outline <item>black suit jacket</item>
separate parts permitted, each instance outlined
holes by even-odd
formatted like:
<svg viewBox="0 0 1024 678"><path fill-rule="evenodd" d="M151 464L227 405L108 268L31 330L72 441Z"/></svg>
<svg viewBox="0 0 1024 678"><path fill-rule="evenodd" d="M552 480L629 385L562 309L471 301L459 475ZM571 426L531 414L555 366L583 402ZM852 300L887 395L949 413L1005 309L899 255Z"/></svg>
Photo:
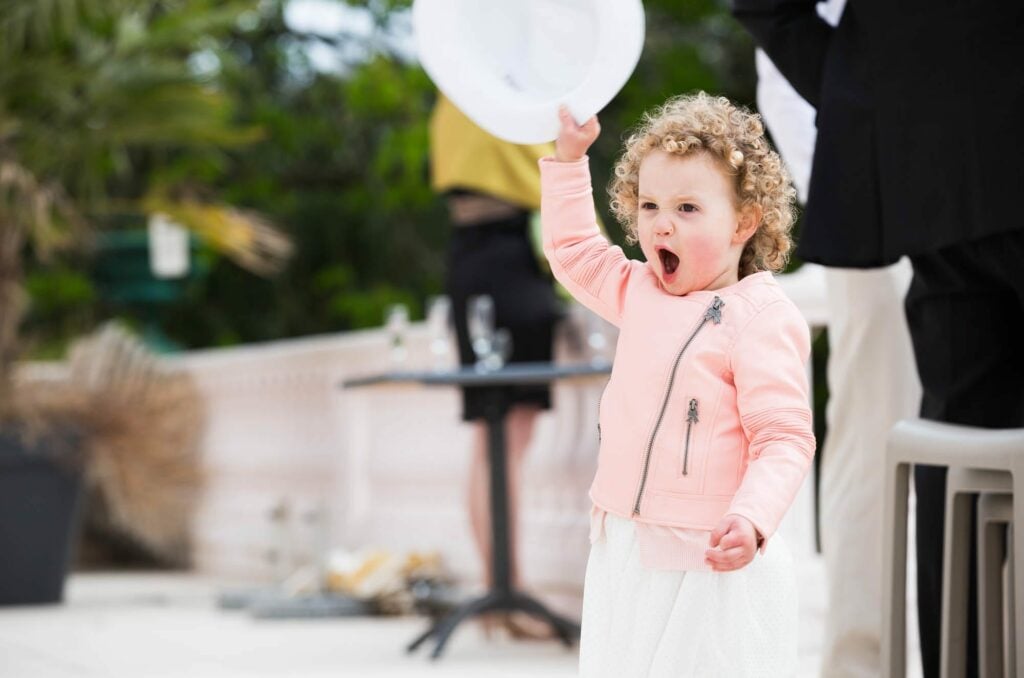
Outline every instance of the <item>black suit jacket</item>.
<svg viewBox="0 0 1024 678"><path fill-rule="evenodd" d="M795 89L817 109L818 135L798 255L806 260L839 267L872 267L892 263L902 256L929 252L948 245L1024 227L1024 4L1021 0L849 0L838 26L833 28L817 16L814 0L734 0L733 15L746 27Z"/></svg>

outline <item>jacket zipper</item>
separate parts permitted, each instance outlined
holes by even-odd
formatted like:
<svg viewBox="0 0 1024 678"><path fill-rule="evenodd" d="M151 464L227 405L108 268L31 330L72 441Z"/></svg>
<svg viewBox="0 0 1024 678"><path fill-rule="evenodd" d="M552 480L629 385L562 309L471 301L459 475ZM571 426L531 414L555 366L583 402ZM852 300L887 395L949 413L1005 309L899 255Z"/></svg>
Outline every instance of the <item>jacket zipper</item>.
<svg viewBox="0 0 1024 678"><path fill-rule="evenodd" d="M599 398L597 407L598 411L597 429L598 437L598 442L601 443L601 431L600 414L600 410L601 402L603 398L603 390Z"/></svg>
<svg viewBox="0 0 1024 678"><path fill-rule="evenodd" d="M690 448L690 442L693 425L699 422L698 411L698 400L695 398L691 398L688 409L687 422L687 426L684 455L682 475L684 476L688 475L688 459Z"/></svg>
<svg viewBox="0 0 1024 678"><path fill-rule="evenodd" d="M673 364L660 411L650 436L645 453L641 478L633 508L633 515L640 515L640 506L647 480L654 441L664 416L671 393L677 369L683 355L688 347L707 323L711 321L716 325L721 322L721 310L725 303L716 295L706 311L700 322L677 353Z"/></svg>

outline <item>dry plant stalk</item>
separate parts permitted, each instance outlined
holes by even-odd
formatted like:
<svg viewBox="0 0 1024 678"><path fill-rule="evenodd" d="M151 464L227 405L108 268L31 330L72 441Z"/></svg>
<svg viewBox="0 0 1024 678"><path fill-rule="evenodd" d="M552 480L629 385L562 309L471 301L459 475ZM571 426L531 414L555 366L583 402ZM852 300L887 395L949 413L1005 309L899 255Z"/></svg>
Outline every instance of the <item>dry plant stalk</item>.
<svg viewBox="0 0 1024 678"><path fill-rule="evenodd" d="M202 483L199 445L204 423L202 398L189 374L171 370L145 348L138 339L113 323L71 347L68 379L19 385L19 415L31 430L39 431L44 422L59 420L74 422L82 436L84 478L91 495L99 499L99 506L90 507L86 519L91 529L135 542L163 562L182 565L188 563L190 523Z"/></svg>
<svg viewBox="0 0 1024 678"><path fill-rule="evenodd" d="M18 331L27 303L27 296L23 288L23 268L21 260L26 243L31 242L37 255L44 259L52 252L66 245L74 238L81 238L86 231L85 222L60 186L40 183L32 173L16 162L0 157L0 416L11 403L13 395L10 391L13 365L18 354Z"/></svg>

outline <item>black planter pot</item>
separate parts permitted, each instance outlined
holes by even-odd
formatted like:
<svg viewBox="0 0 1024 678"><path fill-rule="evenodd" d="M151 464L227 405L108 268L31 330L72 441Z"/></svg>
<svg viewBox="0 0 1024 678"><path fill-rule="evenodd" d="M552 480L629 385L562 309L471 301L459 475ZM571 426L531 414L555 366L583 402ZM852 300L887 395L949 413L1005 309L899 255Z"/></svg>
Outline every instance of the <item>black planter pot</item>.
<svg viewBox="0 0 1024 678"><path fill-rule="evenodd" d="M15 605L57 603L63 599L64 586L78 532L77 510L82 486L81 474L67 464L56 460L53 446L68 445L67 441L42 440L28 448L15 436L0 431L0 605Z"/></svg>

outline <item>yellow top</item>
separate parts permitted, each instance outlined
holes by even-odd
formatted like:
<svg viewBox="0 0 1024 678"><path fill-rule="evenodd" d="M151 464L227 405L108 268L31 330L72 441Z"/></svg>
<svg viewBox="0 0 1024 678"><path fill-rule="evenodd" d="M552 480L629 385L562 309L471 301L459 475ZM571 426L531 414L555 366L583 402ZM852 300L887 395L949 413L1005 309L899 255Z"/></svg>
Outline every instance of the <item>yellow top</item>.
<svg viewBox="0 0 1024 678"><path fill-rule="evenodd" d="M554 154L554 144L518 145L497 138L480 128L439 92L430 123L430 154L432 187L435 191L442 192L454 189L470 190L492 195L529 210L540 209L540 175L538 165L539 158Z"/></svg>

